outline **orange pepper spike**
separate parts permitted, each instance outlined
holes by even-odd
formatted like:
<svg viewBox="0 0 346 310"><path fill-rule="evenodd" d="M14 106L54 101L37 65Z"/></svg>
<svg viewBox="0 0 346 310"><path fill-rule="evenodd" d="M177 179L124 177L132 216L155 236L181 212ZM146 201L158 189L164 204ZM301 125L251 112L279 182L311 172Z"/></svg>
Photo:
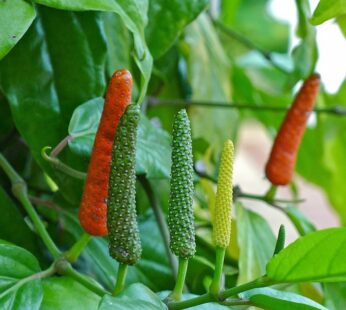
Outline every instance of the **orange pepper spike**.
<svg viewBox="0 0 346 310"><path fill-rule="evenodd" d="M81 224L85 231L91 235L98 236L102 236L107 235L107 223L106 219L107 213L107 206L108 186L112 146L119 122L126 108L131 101L131 94L133 82L131 74L127 69L116 70L111 79L106 94L104 107L98 129L96 135L89 165L79 212L79 219Z"/></svg>
<svg viewBox="0 0 346 310"><path fill-rule="evenodd" d="M317 74L313 74L304 82L295 99L292 105L288 111L279 131L274 142L269 159L266 166L266 175L272 184L277 185L287 185L292 179L296 161L297 154L305 129L309 115L313 109L319 89L320 83L320 76Z"/></svg>

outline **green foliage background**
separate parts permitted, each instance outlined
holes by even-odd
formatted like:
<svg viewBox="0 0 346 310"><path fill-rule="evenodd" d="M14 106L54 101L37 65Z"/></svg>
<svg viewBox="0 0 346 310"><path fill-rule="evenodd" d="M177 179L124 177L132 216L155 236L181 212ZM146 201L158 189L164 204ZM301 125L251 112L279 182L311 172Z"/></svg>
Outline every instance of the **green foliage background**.
<svg viewBox="0 0 346 310"><path fill-rule="evenodd" d="M294 26L300 43L289 51L289 26L270 15L267 0L220 1L220 14L211 18L208 0L101 0L7 0L0 3L0 149L27 182L30 195L42 198L37 207L54 239L62 249L67 249L82 233L76 215L84 183L58 171L42 158L41 151L44 146L55 146L68 134L76 137L59 156L63 162L80 171L86 170L103 103L103 96L110 76L116 69L127 67L135 78L134 100L142 103L143 110L138 137L137 174L146 176L153 188L163 211L167 211L170 168L170 134L173 117L180 106L151 106L152 99L178 98L216 102L233 102L260 105L289 106L293 96L292 88L313 71L318 57L315 26L334 17L345 34L346 25L344 1L321 0L313 15L306 0L296 0L298 24ZM323 189L342 223L346 223L345 165L346 143L346 121L322 113L317 115L316 126L307 129L299 154L297 170L301 176ZM21 207L11 194L10 184L4 174L0 171L0 238L7 241L0 244L0 292L6 290L14 280L26 277L48 266L50 258ZM145 193L138 182L137 198L143 253L140 263L130 269L127 284L135 283L122 298L128 309L135 309L139 302L151 309L162 309L163 305L154 293L171 289L174 282L162 239ZM193 106L188 109L192 126L195 160L203 160L209 175L216 175L221 147L227 137L236 140L239 126L246 119L257 119L273 135L282 119L275 114ZM275 245L275 238L268 225L259 215L238 204L237 209L238 223L231 251L226 260L226 284L245 283L263 274ZM30 309L121 309L121 302L107 297L102 299L69 277L53 277L26 283L18 290L0 298L0 307L7 309L21 309L21 302L30 300ZM197 181L195 199L197 228L198 251L190 266L187 281L191 293L200 294L204 292L213 270L214 250L211 244L208 204L212 201L214 190L210 182ZM93 238L76 266L110 289L113 284L117 264L109 257L106 238ZM308 284L293 284L284 290L302 294L333 309L346 308L345 284L325 284L324 300L319 286ZM346 82L335 94L327 94L322 87L318 100L318 107L346 106ZM281 303L284 298L273 291L260 291L248 297L257 300L259 306L278 303L280 309L292 308L292 304ZM6 275L11 258L19 268ZM295 219L301 223L308 221L297 214ZM205 309L220 309L225 307L216 304ZM266 271L275 273L274 261ZM311 304L298 309L318 309ZM45 201L50 201L53 208L44 207ZM233 30L231 37L223 27ZM307 301L298 300L300 306Z"/></svg>

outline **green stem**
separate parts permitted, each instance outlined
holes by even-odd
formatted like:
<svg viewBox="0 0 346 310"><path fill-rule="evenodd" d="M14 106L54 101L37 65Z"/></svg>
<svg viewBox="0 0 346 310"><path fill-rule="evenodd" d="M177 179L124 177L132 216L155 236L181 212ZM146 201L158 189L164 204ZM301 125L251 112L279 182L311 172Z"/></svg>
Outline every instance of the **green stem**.
<svg viewBox="0 0 346 310"><path fill-rule="evenodd" d="M75 243L65 255L65 257L68 261L72 263L76 262L81 253L87 245L91 239L91 235L87 234L89 233L84 232L80 239Z"/></svg>
<svg viewBox="0 0 346 310"><path fill-rule="evenodd" d="M54 258L58 258L61 254L61 253L48 233L44 225L29 199L26 185L24 181L17 173L8 162L4 156L0 152L0 166L4 171L11 181L12 185L12 190L14 195L20 202L28 214L38 234Z"/></svg>
<svg viewBox="0 0 346 310"><path fill-rule="evenodd" d="M170 243L169 230L163 213L160 207L156 197L152 189L151 185L144 175L139 175L138 178L142 185L147 195L150 204L152 208L163 240L166 252L168 258L173 272L174 278L178 272L178 263L176 258L170 250L169 243Z"/></svg>
<svg viewBox="0 0 346 310"><path fill-rule="evenodd" d="M18 281L12 286L4 291L0 294L0 300L10 293L17 290L21 287L27 283L37 279L40 279L48 277L52 275L56 272L54 263L49 268L45 270L31 275Z"/></svg>
<svg viewBox="0 0 346 310"><path fill-rule="evenodd" d="M41 154L43 158L47 161L56 169L74 178L82 180L85 180L86 176L86 173L78 171L65 164L58 159L58 158L48 155L46 151L51 150L51 147L46 146L41 150Z"/></svg>
<svg viewBox="0 0 346 310"><path fill-rule="evenodd" d="M216 248L216 257L214 274L212 282L210 286L209 291L213 296L217 297L220 291L221 286L222 272L224 262L225 252L225 248L217 247Z"/></svg>
<svg viewBox="0 0 346 310"><path fill-rule="evenodd" d="M92 291L96 294L102 297L106 294L110 294L108 292L101 287L98 283L75 270L76 269L73 269L71 265L67 265L67 266L62 272L63 275L69 276L73 278L75 280L80 283L87 288Z"/></svg>
<svg viewBox="0 0 346 310"><path fill-rule="evenodd" d="M168 309L171 310L179 310L188 308L193 307L198 305L207 303L215 301L213 296L208 293L203 295L202 295L188 300L176 302L169 302L168 305Z"/></svg>
<svg viewBox="0 0 346 310"><path fill-rule="evenodd" d="M264 197L266 201L274 201L275 196L277 191L277 186L275 185L271 185Z"/></svg>
<svg viewBox="0 0 346 310"><path fill-rule="evenodd" d="M178 272L176 281L175 286L172 292L168 297L168 300L173 300L177 301L181 300L182 294L184 287L185 281L188 265L189 260L184 258L179 258Z"/></svg>
<svg viewBox="0 0 346 310"><path fill-rule="evenodd" d="M125 284L126 277L127 273L128 265L120 263L119 264L118 269L116 282L115 287L112 294L113 296L117 296L120 292L121 293L124 288Z"/></svg>
<svg viewBox="0 0 346 310"><path fill-rule="evenodd" d="M255 103L241 103L220 101L216 101L192 100L188 100L179 98L165 99L161 99L154 97L148 97L148 106L156 107L173 106L179 107L198 106L208 108L222 108L244 110L252 110L260 112L287 112L291 106L281 106L263 105L259 105ZM341 106L334 106L329 108L314 108L314 113L322 113L329 114L337 116L346 116L346 108Z"/></svg>
<svg viewBox="0 0 346 310"><path fill-rule="evenodd" d="M273 285L275 283L264 276L253 281L233 288L226 290L218 295L218 298L209 293L187 300L179 302L169 302L167 307L171 310L179 310L188 308L193 307L198 305L216 301L221 303L228 298L238 294L245 291L255 288Z"/></svg>
<svg viewBox="0 0 346 310"><path fill-rule="evenodd" d="M236 295L242 292L261 287L268 286L275 284L272 280L269 279L265 276L262 277L257 279L251 282L246 283L227 290L226 290L219 295L220 300L224 300L228 298Z"/></svg>
<svg viewBox="0 0 346 310"><path fill-rule="evenodd" d="M53 157L57 157L63 149L67 146L68 142L73 140L74 138L73 136L69 135L64 138L64 139L60 141L58 145L51 151L50 156Z"/></svg>
<svg viewBox="0 0 346 310"><path fill-rule="evenodd" d="M269 201L267 197L262 195L251 194L242 192L238 192L240 193L237 193L237 198L243 198L262 201L267 202ZM278 203L293 203L291 204L301 203L305 201L305 199L274 199L271 201Z"/></svg>

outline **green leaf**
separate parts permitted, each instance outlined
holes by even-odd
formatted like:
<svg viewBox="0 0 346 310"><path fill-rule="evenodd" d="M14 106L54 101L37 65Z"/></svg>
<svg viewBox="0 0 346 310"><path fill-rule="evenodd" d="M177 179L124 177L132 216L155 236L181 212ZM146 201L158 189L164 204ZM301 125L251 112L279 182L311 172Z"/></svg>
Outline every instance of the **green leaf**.
<svg viewBox="0 0 346 310"><path fill-rule="evenodd" d="M279 282L306 282L310 281L323 282L332 282L345 281L346 277L346 262L345 258L346 252L346 228L332 228L312 233L306 236L300 238L291 244L277 255L273 257L267 266L267 274L269 278Z"/></svg>
<svg viewBox="0 0 346 310"><path fill-rule="evenodd" d="M192 0L188 1L174 0L169 1L163 0L152 0L150 2L148 15L149 21L146 31L146 36L149 48L154 58L158 58L164 54L170 47L186 25L196 18L206 6L210 0Z"/></svg>
<svg viewBox="0 0 346 310"><path fill-rule="evenodd" d="M114 72L119 69L124 68L128 68L132 73L131 55L132 43L132 39L131 34L126 27L119 15L111 13L104 13L103 16L104 26L107 39L107 72L107 76L111 77Z"/></svg>
<svg viewBox="0 0 346 310"><path fill-rule="evenodd" d="M239 273L238 284L242 284L253 280L265 274L265 268L273 253L276 241L276 239L268 224L261 216L256 213L246 209L239 204L236 205L237 231L238 246L240 250L239 265Z"/></svg>
<svg viewBox="0 0 346 310"><path fill-rule="evenodd" d="M136 174L146 174L147 178L170 178L171 156L171 138L168 133L160 128L155 127L142 113L138 131L136 159Z"/></svg>
<svg viewBox="0 0 346 310"><path fill-rule="evenodd" d="M145 286L139 283L135 283L126 288L123 292L116 297L114 297L107 295L103 297L101 301L98 310L109 310L113 309L122 310L138 310L140 304L140 309L147 310L164 310L168 308L160 299L155 293Z"/></svg>
<svg viewBox="0 0 346 310"><path fill-rule="evenodd" d="M304 78L306 78L314 71L318 57L318 53L316 39L316 32L313 26L309 23L310 11L310 6L308 0L296 0L297 9L298 13L298 20L297 35L302 41L293 49L292 54L293 61L295 66L292 78L298 80Z"/></svg>
<svg viewBox="0 0 346 310"><path fill-rule="evenodd" d="M346 15L342 15L338 17L337 18L336 20L338 25L344 36L345 38L346 36Z"/></svg>
<svg viewBox="0 0 346 310"><path fill-rule="evenodd" d="M0 59L4 57L17 43L22 37L25 33L33 21L36 15L35 10L32 4L24 0L11 0L9 1L1 1L0 4Z"/></svg>
<svg viewBox="0 0 346 310"><path fill-rule="evenodd" d="M101 299L100 297L69 277L52 277L43 280L42 282L44 294L40 310L64 310L68 309L79 310L92 310L97 309L98 304Z"/></svg>
<svg viewBox="0 0 346 310"><path fill-rule="evenodd" d="M215 30L212 24L206 14L201 14L198 19L186 28L185 33L185 42L187 46L181 46L187 49L188 76L192 87L193 94L192 99L199 100L222 101L230 101L231 92L230 85L230 64ZM189 113L191 117L192 133L194 138L202 138L209 142L216 154L220 151L225 140L234 137L237 123L237 112L231 109L211 109L194 107L189 109Z"/></svg>
<svg viewBox="0 0 346 310"><path fill-rule="evenodd" d="M10 104L13 117L17 128L29 147L35 159L40 165L53 179L58 185L63 195L70 203L77 204L80 199L83 183L53 170L50 166L41 156L41 150L45 145L56 146L67 134L67 126L73 111L80 103L92 98L102 96L105 88L105 73L106 48L103 25L99 14L90 12L78 13L67 12L41 7L38 10L38 16L26 34L7 57L0 62L0 87ZM79 170L86 169L87 162L84 158L76 157L67 150L60 155L62 161Z"/></svg>
<svg viewBox="0 0 346 310"><path fill-rule="evenodd" d="M0 241L0 308L3 309L19 310L23 309L23 305L31 310L39 310L43 295L41 281L40 279L31 279L30 277L34 274L40 271L39 263L33 255L22 248Z"/></svg>
<svg viewBox="0 0 346 310"><path fill-rule="evenodd" d="M288 216L295 226L300 235L305 235L313 232L317 230L316 229L315 226L311 223L309 219L307 219L303 213L296 207L292 206L288 206L285 210Z"/></svg>
<svg viewBox="0 0 346 310"><path fill-rule="evenodd" d="M68 128L68 133L74 138L68 142L69 146L73 152L81 156L90 157L95 137L96 131L97 131L102 112L103 111L104 99L100 97L90 100L78 106L74 111L71 118Z"/></svg>
<svg viewBox="0 0 346 310"><path fill-rule="evenodd" d="M345 309L346 307L346 282L342 282L344 283L326 283L324 286L325 299L325 303L328 308L328 309L333 310Z"/></svg>
<svg viewBox="0 0 346 310"><path fill-rule="evenodd" d="M344 14L346 14L346 1L344 0L320 0L315 10L311 19L311 23L315 25L318 25L328 20Z"/></svg>
<svg viewBox="0 0 346 310"><path fill-rule="evenodd" d="M315 309L326 310L328 309L310 299L297 294L288 292L284 292L269 288L257 288L259 289L254 289L241 294L243 299L244 298L248 299L257 306L267 310L274 310L278 309L283 310L311 310Z"/></svg>
<svg viewBox="0 0 346 310"><path fill-rule="evenodd" d="M19 246L23 247L29 251L37 254L38 249L37 244L37 240L34 234L29 228L14 202L10 198L6 193L0 185L0 214L1 212L0 221L0 239L6 240Z"/></svg>
<svg viewBox="0 0 346 310"><path fill-rule="evenodd" d="M135 0L104 0L100 1L96 0L87 0L83 1L75 0L35 0L35 2L52 7L60 9L78 11L100 10L101 11L115 12L119 15L128 29L132 32L134 38L135 52L136 50L135 61L142 74L142 79L140 95L138 101L141 102L144 98L151 73L153 60L145 41L144 29L147 23L148 0L137 1Z"/></svg>
<svg viewBox="0 0 346 310"><path fill-rule="evenodd" d="M139 126L137 139L136 168L137 174L146 174L147 178L169 178L170 174L170 156L171 148L170 143L171 139L169 134L163 130L156 127L142 114ZM94 98L76 108L72 116L69 126L69 134L76 138L69 142L69 146L74 153L85 156L90 156L95 136L103 108L103 98Z"/></svg>
<svg viewBox="0 0 346 310"><path fill-rule="evenodd" d="M273 51L281 53L287 52L289 39L289 25L282 21L275 19L268 8L270 1L266 0L259 0L255 1L249 0L223 0L222 3L221 18L223 23L235 30L247 39L253 42L257 46L263 50Z"/></svg>

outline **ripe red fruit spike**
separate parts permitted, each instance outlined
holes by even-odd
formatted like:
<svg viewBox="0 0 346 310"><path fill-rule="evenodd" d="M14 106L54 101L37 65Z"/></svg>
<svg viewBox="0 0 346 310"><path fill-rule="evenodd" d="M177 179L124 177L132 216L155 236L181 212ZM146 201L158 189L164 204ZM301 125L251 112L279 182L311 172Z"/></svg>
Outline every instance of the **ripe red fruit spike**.
<svg viewBox="0 0 346 310"><path fill-rule="evenodd" d="M286 185L291 181L295 167L297 153L302 139L309 115L313 108L318 92L320 84L320 76L317 74L313 74L307 79L305 81L295 98L294 102L288 111L279 131L274 142L269 159L266 166L266 175L273 185Z"/></svg>
<svg viewBox="0 0 346 310"><path fill-rule="evenodd" d="M107 206L108 186L112 148L113 143L118 124L126 108L131 101L132 81L131 73L127 69L116 70L111 79L106 94L104 107L99 126L97 131L93 148L89 164L87 176L85 184L79 212L79 219L81 224L85 231L94 236L102 236L107 235L107 223L106 219L107 213Z"/></svg>

